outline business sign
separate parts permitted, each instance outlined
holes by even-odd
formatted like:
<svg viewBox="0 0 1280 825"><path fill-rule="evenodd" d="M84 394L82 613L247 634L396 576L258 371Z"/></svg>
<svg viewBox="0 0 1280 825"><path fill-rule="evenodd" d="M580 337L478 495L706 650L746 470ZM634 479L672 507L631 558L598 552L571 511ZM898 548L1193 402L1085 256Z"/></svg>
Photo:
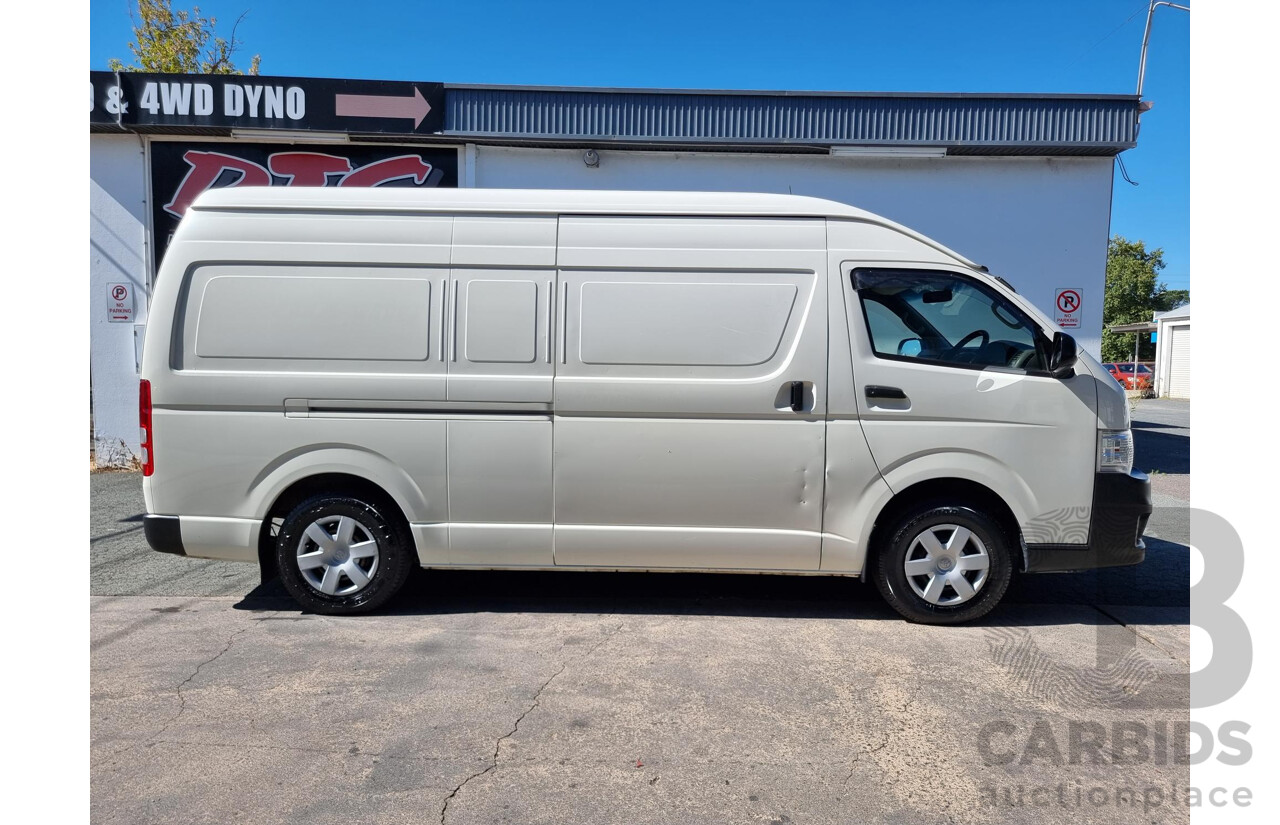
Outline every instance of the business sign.
<svg viewBox="0 0 1280 825"><path fill-rule="evenodd" d="M1054 306L1054 318L1057 325L1065 329L1081 327L1081 317L1083 301L1083 288L1060 288L1055 291Z"/></svg>
<svg viewBox="0 0 1280 825"><path fill-rule="evenodd" d="M444 126L444 91L441 83L254 76L91 72L91 124L136 128L155 127L284 130L416 135L439 133Z"/></svg>
<svg viewBox="0 0 1280 825"><path fill-rule="evenodd" d="M297 145L247 144L236 142L215 142L203 143L155 141L150 143L153 228L157 263L184 213L199 194L207 189L240 186L414 187L418 188L457 187L458 178L458 150L395 146L326 146L322 148Z"/></svg>

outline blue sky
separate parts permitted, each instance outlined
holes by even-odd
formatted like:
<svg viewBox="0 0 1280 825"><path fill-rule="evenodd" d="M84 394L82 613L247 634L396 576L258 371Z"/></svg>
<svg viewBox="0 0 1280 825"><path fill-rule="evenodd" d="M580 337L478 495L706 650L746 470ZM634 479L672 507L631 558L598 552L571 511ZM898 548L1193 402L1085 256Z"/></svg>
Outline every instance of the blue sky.
<svg viewBox="0 0 1280 825"><path fill-rule="evenodd" d="M199 4L203 13L217 18L222 33L247 9L239 31L246 66L250 55L262 54L262 74L505 84L747 89L1070 93L1134 93L1146 0L944 2L901 0L893 2L711 2L652 0L643 4L494 0L373 2L213 0ZM1144 95L1155 107L1143 117L1139 145L1122 156L1135 188L1116 175L1111 231L1165 250L1164 281L1173 289L1189 284L1189 13L1165 7L1155 12ZM92 0L90 69L105 69L111 56L129 61L131 0Z"/></svg>

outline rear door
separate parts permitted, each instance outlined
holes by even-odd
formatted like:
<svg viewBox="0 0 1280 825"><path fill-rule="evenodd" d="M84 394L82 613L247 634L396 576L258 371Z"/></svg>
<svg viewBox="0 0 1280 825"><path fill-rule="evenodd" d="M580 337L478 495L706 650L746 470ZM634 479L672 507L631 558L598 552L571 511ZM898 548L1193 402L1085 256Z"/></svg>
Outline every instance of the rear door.
<svg viewBox="0 0 1280 825"><path fill-rule="evenodd" d="M564 216L559 226L559 316L564 318L555 381L555 470L556 560L557 565L680 568L818 569L823 491L825 386L825 236L824 221L764 218Z"/></svg>

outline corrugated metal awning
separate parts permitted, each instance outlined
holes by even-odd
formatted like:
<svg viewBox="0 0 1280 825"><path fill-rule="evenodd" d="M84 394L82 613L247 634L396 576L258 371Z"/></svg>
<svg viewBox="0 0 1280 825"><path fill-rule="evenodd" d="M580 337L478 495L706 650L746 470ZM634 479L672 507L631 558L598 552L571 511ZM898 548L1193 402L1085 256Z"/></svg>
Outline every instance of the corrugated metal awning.
<svg viewBox="0 0 1280 825"><path fill-rule="evenodd" d="M812 152L813 146L907 146L945 148L949 154L1114 155L1137 144L1138 97L1129 95L1057 95L821 93L587 89L530 87L446 86L445 134L464 139L546 141L699 146L771 147L780 152L797 143Z"/></svg>

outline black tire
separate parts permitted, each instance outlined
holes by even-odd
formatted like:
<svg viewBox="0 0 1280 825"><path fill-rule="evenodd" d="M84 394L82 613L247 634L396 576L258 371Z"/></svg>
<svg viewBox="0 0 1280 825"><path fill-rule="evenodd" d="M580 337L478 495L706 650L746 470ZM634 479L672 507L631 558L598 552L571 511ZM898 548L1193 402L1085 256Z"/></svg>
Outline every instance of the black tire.
<svg viewBox="0 0 1280 825"><path fill-rule="evenodd" d="M873 571L876 584L886 602L902 616L913 622L937 625L953 625L975 620L989 613L1005 594L1012 575L1011 538L997 520L970 506L933 502L913 508L890 525L876 554ZM929 601L912 586L912 581L927 594L933 579L930 575L909 577L905 569L908 553L925 553L915 542L932 528L937 528L936 536L954 535L946 526L965 527L980 541L988 559L986 575L972 596L955 604L936 604ZM943 600L964 598L960 591L947 584L942 586ZM977 579L978 571L960 572L971 583ZM977 544L966 544L974 556L979 555Z"/></svg>
<svg viewBox="0 0 1280 825"><path fill-rule="evenodd" d="M316 496L302 502L286 516L277 536L276 553L278 569L283 585L305 610L326 615L347 615L371 612L386 604L403 586L417 560L411 537L400 519L386 513L384 507L350 496L330 494ZM349 525L351 533L350 549L328 551L332 557L320 567L314 567L304 572L299 561L300 552L316 553L325 551L308 534L308 529L319 521L335 540L341 524ZM318 585L325 585L329 567L335 568L333 594L323 592ZM362 554L369 552L367 541L375 542L376 556L356 558L355 548L360 545ZM357 579L366 573L367 582L361 583ZM359 565L359 571L353 570L351 565Z"/></svg>

